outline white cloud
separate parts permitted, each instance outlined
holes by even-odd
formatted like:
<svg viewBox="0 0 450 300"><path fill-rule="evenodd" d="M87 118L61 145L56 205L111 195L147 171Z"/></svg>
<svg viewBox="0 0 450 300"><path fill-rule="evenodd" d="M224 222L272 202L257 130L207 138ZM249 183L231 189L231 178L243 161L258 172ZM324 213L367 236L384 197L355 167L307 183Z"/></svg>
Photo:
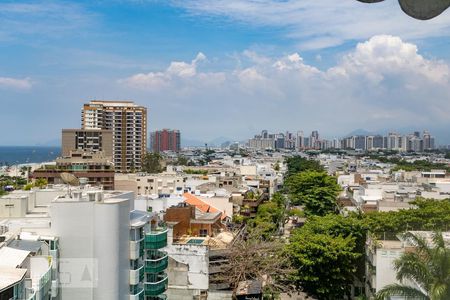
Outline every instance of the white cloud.
<svg viewBox="0 0 450 300"><path fill-rule="evenodd" d="M24 36L33 36L37 39L52 37L60 37L75 33L81 28L94 24L99 17L86 10L81 4L64 2L60 3L47 1L44 3L18 3L12 2L0 3L0 40L14 40L19 39ZM28 43L28 38L24 40Z"/></svg>
<svg viewBox="0 0 450 300"><path fill-rule="evenodd" d="M0 88L14 89L21 90L27 90L31 88L32 87L32 83L30 79L29 78L19 79L7 77L0 77Z"/></svg>
<svg viewBox="0 0 450 300"><path fill-rule="evenodd" d="M202 52L198 53L195 59L190 62L192 63L180 62L176 62L176 61L171 63L166 72L168 76L188 77L192 77L196 75L197 73L197 66L199 62L206 60L206 57Z"/></svg>
<svg viewBox="0 0 450 300"><path fill-rule="evenodd" d="M449 96L450 92L449 66L445 62L427 59L420 55L417 48L414 44L403 42L400 38L381 34L359 44L350 52L344 55L336 65L326 70L321 70L305 62L299 53L293 53L276 59L265 57L251 51L245 51L239 55L243 59L250 58L250 65L229 70L223 67L223 62L217 62L219 66L215 72L204 72L196 59L190 62L171 63L167 69L163 71L131 76L123 81L132 90L143 93L147 98L150 92L153 99L159 99L179 108L179 114L200 114L202 119L209 126L196 129L207 135L205 131L220 132L226 124L229 134L242 132L242 128L248 128L309 129L327 130L331 134L342 134L357 128L366 128L372 130L412 126L416 127L431 128L430 124L438 126L450 126L450 121L447 116L450 112Z"/></svg>
<svg viewBox="0 0 450 300"><path fill-rule="evenodd" d="M341 64L329 70L329 74L351 76L364 76L376 82L379 82L384 79L384 74L393 75L397 75L401 78L416 76L424 77L429 80L439 83L448 83L449 79L449 66L443 62L427 60L422 56L418 54L417 46L413 44L403 42L400 38L386 35L380 35L372 38L368 41L358 44L355 51L345 56L342 61Z"/></svg>
<svg viewBox="0 0 450 300"><path fill-rule="evenodd" d="M124 79L120 79L119 83L132 87L144 89L156 89L169 86L172 82L177 80L186 79L200 75L200 77L204 78L206 74L198 74L197 70L199 63L207 59L203 53L199 52L195 58L189 63L181 61L175 61L171 62L168 68L161 72L153 72L136 74ZM223 74L210 74L213 76L208 80L223 80Z"/></svg>
<svg viewBox="0 0 450 300"><path fill-rule="evenodd" d="M317 49L340 45L346 41L367 39L374 35L386 33L408 39L417 39L442 36L450 37L450 12L446 12L435 19L425 22L419 21L406 16L395 1L385 1L372 6L353 0L346 1L324 0L317 1L291 0L282 1L276 0L172 0L172 4L185 9L195 16L224 17L231 21L254 26L269 26L281 28L287 37L298 41L299 49Z"/></svg>

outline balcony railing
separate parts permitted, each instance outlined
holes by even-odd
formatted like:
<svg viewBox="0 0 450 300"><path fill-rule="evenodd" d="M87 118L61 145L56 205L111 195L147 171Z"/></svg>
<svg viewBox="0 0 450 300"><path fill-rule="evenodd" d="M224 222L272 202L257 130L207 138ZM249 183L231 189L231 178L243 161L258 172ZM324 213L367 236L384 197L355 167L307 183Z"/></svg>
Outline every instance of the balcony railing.
<svg viewBox="0 0 450 300"><path fill-rule="evenodd" d="M167 228L163 227L158 227L160 228L155 228L145 234L145 249L159 249L164 247L167 246L167 232L168 232Z"/></svg>
<svg viewBox="0 0 450 300"><path fill-rule="evenodd" d="M168 286L168 278L166 274L165 273L161 273L156 276L152 276L149 281L144 283L144 287L145 295L148 296L157 296L163 293L167 290Z"/></svg>
<svg viewBox="0 0 450 300"><path fill-rule="evenodd" d="M144 296L145 296L144 292L144 288L143 287L139 285L140 286L135 286L137 287L132 289L134 290L130 291L130 300L144 300Z"/></svg>
<svg viewBox="0 0 450 300"><path fill-rule="evenodd" d="M150 251L147 253L147 257L145 261L145 272L148 273L159 273L167 269L168 263L168 257L166 253L162 251Z"/></svg>

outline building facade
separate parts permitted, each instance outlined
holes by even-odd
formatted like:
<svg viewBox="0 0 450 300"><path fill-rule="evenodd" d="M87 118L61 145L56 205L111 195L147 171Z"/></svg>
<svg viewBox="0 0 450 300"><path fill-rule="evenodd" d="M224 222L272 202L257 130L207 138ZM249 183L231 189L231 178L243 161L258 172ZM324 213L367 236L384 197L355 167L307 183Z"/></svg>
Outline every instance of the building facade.
<svg viewBox="0 0 450 300"><path fill-rule="evenodd" d="M75 151L71 151L69 156L63 157L56 159L56 165L44 165L32 173L30 177L35 180L42 178L47 180L48 184L60 184L64 183L61 177L61 173L70 173L79 178L85 178L85 183L94 186L101 186L106 190L114 190L114 165L110 158L105 157L102 152L85 152L82 150L77 150Z"/></svg>
<svg viewBox="0 0 450 300"><path fill-rule="evenodd" d="M95 129L62 129L62 140L61 155L64 157L70 156L71 151L76 150L82 150L90 152L97 152L102 151L106 157L113 158L113 142L112 138L113 136L111 130Z"/></svg>
<svg viewBox="0 0 450 300"><path fill-rule="evenodd" d="M112 143L113 161L117 172L127 172L141 169L143 158L146 152L147 138L147 108L135 104L131 101L101 101L93 100L83 106L82 113L82 128L86 130L91 129L103 129L112 131Z"/></svg>
<svg viewBox="0 0 450 300"><path fill-rule="evenodd" d="M167 151L180 152L180 130L161 129L163 130L158 130L151 133L150 138L150 142L151 146L150 147L154 153L157 153Z"/></svg>

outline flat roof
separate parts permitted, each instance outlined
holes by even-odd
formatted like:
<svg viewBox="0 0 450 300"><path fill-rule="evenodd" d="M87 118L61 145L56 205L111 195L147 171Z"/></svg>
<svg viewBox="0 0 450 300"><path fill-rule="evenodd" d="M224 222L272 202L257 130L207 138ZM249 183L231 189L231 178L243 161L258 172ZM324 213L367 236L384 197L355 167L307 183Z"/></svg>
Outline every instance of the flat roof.
<svg viewBox="0 0 450 300"><path fill-rule="evenodd" d="M2 291L19 282L23 279L27 271L27 269L22 269L6 267L0 267L0 291Z"/></svg>
<svg viewBox="0 0 450 300"><path fill-rule="evenodd" d="M7 247L4 247L0 248L0 267L7 267L16 268L22 264L28 256L30 253L30 251L23 250L12 248L5 246Z"/></svg>
<svg viewBox="0 0 450 300"><path fill-rule="evenodd" d="M12 242L8 244L8 247L16 249L28 251L32 253L37 253L40 249L43 243L44 242L39 241L27 240L13 240Z"/></svg>

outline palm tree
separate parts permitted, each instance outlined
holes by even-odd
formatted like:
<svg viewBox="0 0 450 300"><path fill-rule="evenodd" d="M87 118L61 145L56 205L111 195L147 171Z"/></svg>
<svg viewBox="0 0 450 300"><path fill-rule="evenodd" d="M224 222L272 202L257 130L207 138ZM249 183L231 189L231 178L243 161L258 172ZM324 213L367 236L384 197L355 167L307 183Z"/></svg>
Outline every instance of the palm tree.
<svg viewBox="0 0 450 300"><path fill-rule="evenodd" d="M416 288L402 284L395 284L387 285L377 293L377 299L389 299L389 296L403 296L408 299L421 300L446 300L450 299L450 250L443 237L442 233L438 232L433 233L432 238L432 243L427 242L425 238L409 232L403 236L415 247L413 251L403 253L400 258L394 261L394 267L397 272L397 280L403 283L406 280L414 282L420 288Z"/></svg>

